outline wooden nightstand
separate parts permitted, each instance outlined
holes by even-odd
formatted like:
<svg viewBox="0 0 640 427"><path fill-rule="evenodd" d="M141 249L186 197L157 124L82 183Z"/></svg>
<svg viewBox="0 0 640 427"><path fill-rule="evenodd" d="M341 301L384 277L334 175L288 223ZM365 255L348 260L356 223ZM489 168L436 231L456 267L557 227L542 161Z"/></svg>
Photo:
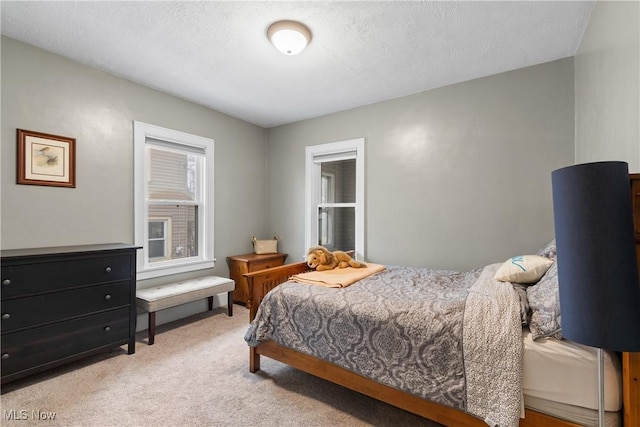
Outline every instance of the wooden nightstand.
<svg viewBox="0 0 640 427"><path fill-rule="evenodd" d="M252 254L254 253L227 257L227 261L230 273L230 278L235 281L235 288L233 296L234 302L238 303L245 304L247 308L251 308L251 301L247 282L243 274L256 271L283 265L288 255L283 253L263 254Z"/></svg>

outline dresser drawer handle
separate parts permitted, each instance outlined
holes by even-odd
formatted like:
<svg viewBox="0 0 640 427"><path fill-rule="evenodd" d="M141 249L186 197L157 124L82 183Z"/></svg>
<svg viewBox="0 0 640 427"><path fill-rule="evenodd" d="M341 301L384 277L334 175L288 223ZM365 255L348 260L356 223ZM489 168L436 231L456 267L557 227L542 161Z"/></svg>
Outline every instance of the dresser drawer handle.
<svg viewBox="0 0 640 427"><path fill-rule="evenodd" d="M11 284L11 280L9 279L5 279L2 281L2 285L6 286Z"/></svg>
<svg viewBox="0 0 640 427"><path fill-rule="evenodd" d="M110 300L112 298L110 294L106 294L108 295L105 295L104 299L106 300Z"/></svg>
<svg viewBox="0 0 640 427"><path fill-rule="evenodd" d="M104 332L108 332L106 333L110 332L111 329L110 326L106 326L104 329Z"/></svg>
<svg viewBox="0 0 640 427"><path fill-rule="evenodd" d="M9 353L3 353L1 357L2 357L3 361L5 359L8 359L10 357Z"/></svg>
<svg viewBox="0 0 640 427"><path fill-rule="evenodd" d="M111 267L106 267L105 270L106 273L110 273L112 271Z"/></svg>
<svg viewBox="0 0 640 427"><path fill-rule="evenodd" d="M9 313L5 313L3 314L2 315L2 320L6 320L10 318L10 314Z"/></svg>

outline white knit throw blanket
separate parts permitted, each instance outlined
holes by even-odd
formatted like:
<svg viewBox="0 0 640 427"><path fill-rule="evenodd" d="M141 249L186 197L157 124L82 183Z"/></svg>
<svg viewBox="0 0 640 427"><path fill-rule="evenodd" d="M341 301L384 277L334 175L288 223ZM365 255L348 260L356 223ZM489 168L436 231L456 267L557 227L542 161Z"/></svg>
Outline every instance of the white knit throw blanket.
<svg viewBox="0 0 640 427"><path fill-rule="evenodd" d="M477 281L470 289L466 304L463 323L463 342L467 399L467 411L485 420L489 426L517 427L522 410L522 399L521 386L523 347L519 300L517 294L510 283L497 281L493 278L500 264L493 264L485 267Z"/></svg>

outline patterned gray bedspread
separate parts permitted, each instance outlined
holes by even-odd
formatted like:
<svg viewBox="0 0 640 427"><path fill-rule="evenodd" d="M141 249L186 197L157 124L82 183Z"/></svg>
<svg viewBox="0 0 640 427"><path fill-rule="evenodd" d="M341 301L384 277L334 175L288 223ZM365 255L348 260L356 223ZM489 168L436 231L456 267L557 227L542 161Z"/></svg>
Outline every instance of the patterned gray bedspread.
<svg viewBox="0 0 640 427"><path fill-rule="evenodd" d="M472 288L483 274L483 268L465 272L458 272L409 267L389 266L386 270L345 288L339 289L288 282L277 287L267 294L245 336L247 343L252 346L271 340L282 346L328 361L384 384L457 409L467 410L467 386L463 340L465 324L473 324L473 319L465 319L465 307ZM519 305L514 291L514 316L517 330L514 335L520 338ZM483 418L492 414L476 413ZM488 370L494 361L487 360ZM477 412L483 412L483 408L473 408ZM487 290L481 289L482 297ZM510 425L511 421L499 425ZM518 412L514 417L517 424Z"/></svg>

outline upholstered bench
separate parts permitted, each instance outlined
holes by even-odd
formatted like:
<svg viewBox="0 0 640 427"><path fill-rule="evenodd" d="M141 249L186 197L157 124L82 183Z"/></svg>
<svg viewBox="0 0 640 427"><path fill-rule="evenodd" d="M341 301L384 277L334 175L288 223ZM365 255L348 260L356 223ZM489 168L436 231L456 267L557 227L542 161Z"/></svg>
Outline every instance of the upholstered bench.
<svg viewBox="0 0 640 427"><path fill-rule="evenodd" d="M222 293L227 292L228 296L227 300L228 304L227 309L229 317L233 315L233 292L235 288L235 283L232 279L214 276L207 276L190 280L166 284L137 290L136 295L136 305L148 313L149 324L148 333L148 345L154 345L156 316L156 311L201 299L208 298L209 310L213 309L213 296Z"/></svg>

